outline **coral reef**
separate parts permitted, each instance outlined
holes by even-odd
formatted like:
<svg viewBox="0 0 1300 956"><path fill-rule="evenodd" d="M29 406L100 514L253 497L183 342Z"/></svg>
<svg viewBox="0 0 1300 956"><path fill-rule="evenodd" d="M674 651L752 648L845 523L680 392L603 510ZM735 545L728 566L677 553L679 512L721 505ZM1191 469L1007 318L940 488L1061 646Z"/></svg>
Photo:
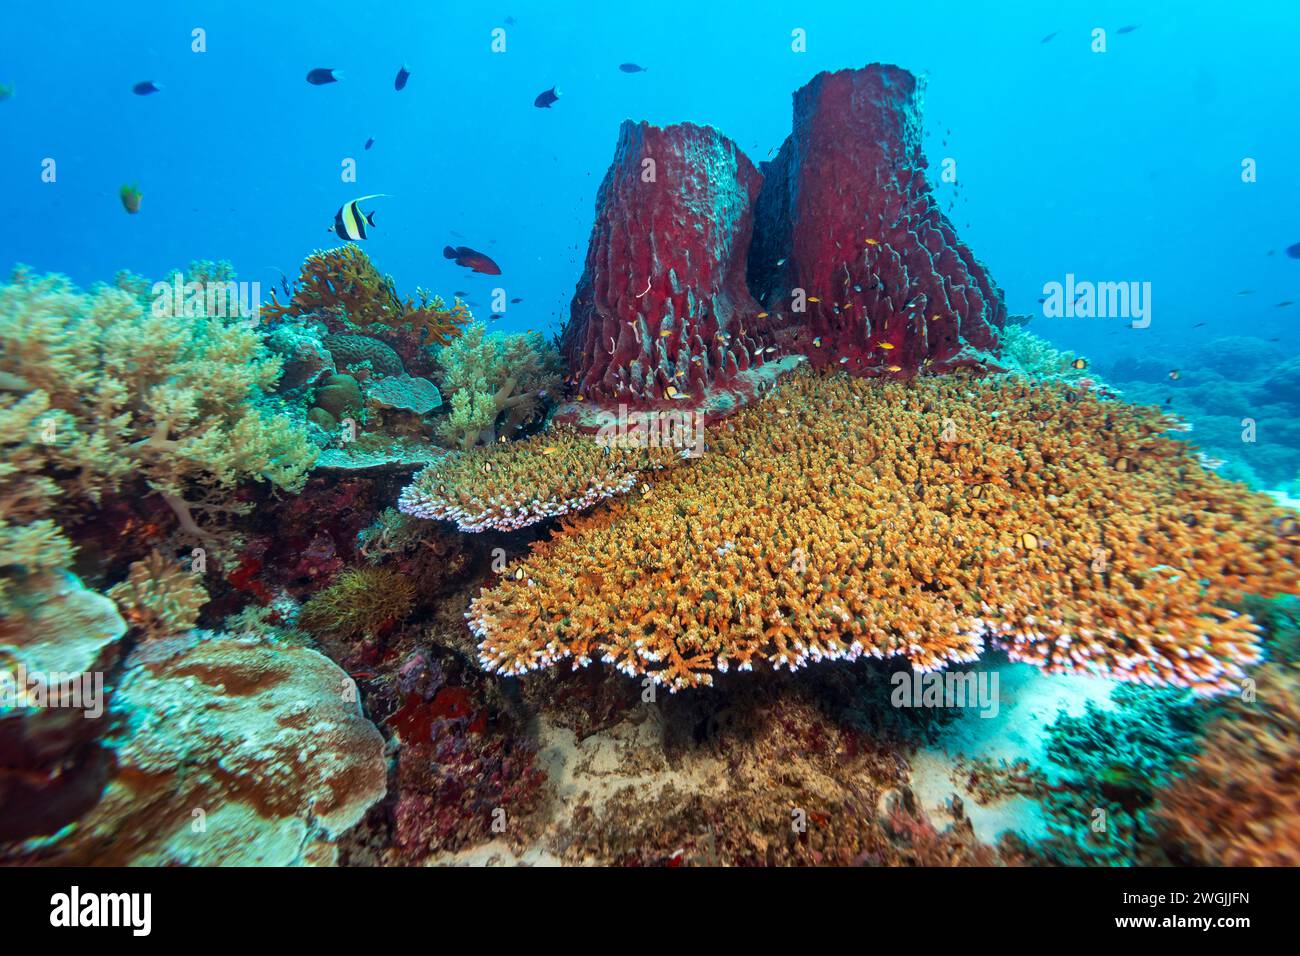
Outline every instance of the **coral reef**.
<svg viewBox="0 0 1300 956"><path fill-rule="evenodd" d="M769 354L766 318L746 288L744 275L753 221L753 204L763 178L733 142L713 128L686 123L662 128L626 120L621 126L614 158L601 186L585 265L560 342L578 398L585 401L624 402L639 408L677 401L699 406L709 390L724 387L753 364L761 364Z"/></svg>
<svg viewBox="0 0 1300 956"><path fill-rule="evenodd" d="M536 333L514 334L488 333L482 323L473 323L456 340L438 351L439 382L443 394L450 394L450 414L439 430L439 436L454 447L468 449L478 444L516 437L522 427L541 412L545 398L560 385L560 363L558 354Z"/></svg>
<svg viewBox="0 0 1300 956"><path fill-rule="evenodd" d="M554 517L584 510L605 499L632 491L643 472L658 470L678 459L671 449L653 448L638 449L604 446L566 426L555 426L546 432L505 446L488 446L447 458L421 471L399 497L399 510L414 517L453 521L461 531L474 533L490 529L513 531Z"/></svg>
<svg viewBox="0 0 1300 956"><path fill-rule="evenodd" d="M794 129L773 162L762 164L764 183L757 202L748 276L751 289L768 310L798 319L802 333L795 344L817 366L841 366L853 375L893 375L989 363L1007 316L1002 294L944 216L926 178L921 119L922 84L911 73L894 66L875 64L862 69L819 74L794 94Z"/></svg>
<svg viewBox="0 0 1300 956"><path fill-rule="evenodd" d="M1185 444L1160 435L1169 425L1159 411L1103 401L1056 386L958 376L881 384L804 373L787 380L772 396L714 432L703 458L667 473L647 495L615 500L573 521L474 600L468 616L485 668L514 675L568 658L582 666L597 658L675 689L711 683L714 670L749 669L758 661L794 668L816 660L901 655L921 671L978 658L988 643L1052 672L1077 671L1212 694L1233 690L1259 656L1258 626L1224 605L1247 594L1296 592L1298 544L1276 530L1283 511L1200 468Z"/></svg>
<svg viewBox="0 0 1300 956"><path fill-rule="evenodd" d="M1228 701L1181 776L1160 792L1155 814L1164 853L1175 863L1226 866L1300 866L1300 669L1292 662L1266 664L1255 672L1255 698Z"/></svg>
<svg viewBox="0 0 1300 956"><path fill-rule="evenodd" d="M1202 715L1187 694L1121 684L1113 693L1114 709L1101 709L1088 700L1081 716L1060 715L1050 729L1047 758L1062 769L1060 780L1051 783L1038 779L1037 794L1048 810L1050 836L1031 847L1038 859L1058 865L1133 865L1147 860L1157 844L1151 809L1162 782L1169 778L1180 761L1194 750Z"/></svg>
<svg viewBox="0 0 1300 956"><path fill-rule="evenodd" d="M208 544L214 532L198 523L206 516L218 518L245 510L232 492L250 477L293 492L300 488L316 454L298 427L254 404L280 377L280 361L266 352L259 335L234 319L162 309L145 311L135 294L106 286L84 295L60 276L35 277L20 270L11 284L0 287L0 439L6 447L0 476L0 551L6 576L60 565L70 557L66 525L78 507L98 504L140 482L170 505L182 533Z"/></svg>
<svg viewBox="0 0 1300 956"><path fill-rule="evenodd" d="M193 628L197 623L201 609L207 603L208 595L201 582L201 575L182 566L179 562L169 561L155 549L146 558L131 565L127 579L109 589L106 595L117 603L128 623L147 639L164 637Z"/></svg>
<svg viewBox="0 0 1300 956"><path fill-rule="evenodd" d="M355 689L342 671L321 654L306 648L264 645L257 641L194 635L152 643L134 655L114 697L113 709L123 723L115 753L117 768L97 805L68 836L37 854L39 861L65 865L268 865L329 864L335 860L334 841L387 792L383 738L360 711Z"/></svg>
<svg viewBox="0 0 1300 956"><path fill-rule="evenodd" d="M29 575L11 591L8 612L0 618L0 840L18 840L55 833L89 809L99 798L111 762L100 742L108 721L100 718L108 700L92 701L83 694L79 706L19 706L10 696L22 682L20 668L54 682L59 674L78 680L83 676L110 671L117 661L127 626L111 601L85 587L74 575L62 572L45 572Z"/></svg>
<svg viewBox="0 0 1300 956"><path fill-rule="evenodd" d="M1157 360L1148 358L1122 358L1106 368L1107 377L1121 386L1127 400L1163 405L1183 416L1194 430L1195 443L1208 455L1222 463L1215 467L1224 477L1245 482L1256 489L1285 488L1297 478L1296 460L1300 455L1300 396L1294 377L1300 369L1272 344L1263 339L1246 336L1226 336Z"/></svg>

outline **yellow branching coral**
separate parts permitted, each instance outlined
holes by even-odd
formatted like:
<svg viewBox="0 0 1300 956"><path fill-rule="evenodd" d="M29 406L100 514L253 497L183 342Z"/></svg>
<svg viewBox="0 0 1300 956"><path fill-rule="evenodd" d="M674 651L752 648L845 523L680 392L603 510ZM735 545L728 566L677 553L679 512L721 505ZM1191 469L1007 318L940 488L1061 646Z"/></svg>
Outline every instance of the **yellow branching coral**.
<svg viewBox="0 0 1300 956"><path fill-rule="evenodd" d="M159 638L183 632L196 626L201 608L208 602L208 594L200 582L200 575L185 568L179 562L166 560L156 549L143 560L132 563L126 580L108 590L107 596L117 604L127 622L144 633L147 638Z"/></svg>
<svg viewBox="0 0 1300 956"><path fill-rule="evenodd" d="M1187 444L1160 434L1171 424L1156 410L1103 401L1053 385L956 377L887 383L796 373L765 401L712 430L704 457L670 471L647 495L617 499L568 525L475 599L467 616L486 668L514 675L568 658L583 666L597 658L676 689L710 682L713 670L751 669L757 661L793 668L818 660L902 656L920 671L976 659L989 643L1051 671L1081 671L1147 684L1170 684L1210 694L1231 688L1260 654L1256 624L1224 607L1247 592L1294 593L1300 545L1285 533L1284 511L1199 467Z"/></svg>
<svg viewBox="0 0 1300 956"><path fill-rule="evenodd" d="M401 511L416 517L454 521L462 531L515 530L555 516L585 510L601 500L630 491L637 485L639 472L661 468L679 459L673 449L605 447L592 438L580 436L572 428L557 427L526 440L478 448L443 459L420 472L402 494L398 504Z"/></svg>
<svg viewBox="0 0 1300 956"><path fill-rule="evenodd" d="M35 277L20 271L12 284L0 287L0 575L65 564L71 547L55 522L55 508L73 500L96 502L138 477L169 503L185 532L206 538L195 517L239 510L228 494L245 478L264 479L290 491L300 488L316 454L301 429L253 404L279 378L280 361L265 351L259 335L235 318L179 315L168 309L146 309L136 293L109 287L82 294L61 276Z"/></svg>
<svg viewBox="0 0 1300 956"><path fill-rule="evenodd" d="M451 413L439 432L442 439L467 450L478 443L492 443L499 436L510 438L540 410L545 394L559 386L561 365L558 353L537 333L514 334L488 333L480 322L469 326L460 337L439 351L437 361L442 373L439 382L443 395L451 395Z"/></svg>

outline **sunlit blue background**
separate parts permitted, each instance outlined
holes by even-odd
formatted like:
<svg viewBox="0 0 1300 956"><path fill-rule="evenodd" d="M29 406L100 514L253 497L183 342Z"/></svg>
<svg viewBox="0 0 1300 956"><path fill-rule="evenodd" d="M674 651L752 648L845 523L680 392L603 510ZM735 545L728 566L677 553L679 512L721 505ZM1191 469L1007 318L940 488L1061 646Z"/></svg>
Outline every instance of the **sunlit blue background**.
<svg viewBox="0 0 1300 956"><path fill-rule="evenodd" d="M1012 312L1036 312L1043 283L1073 271L1080 279L1152 281L1154 322L1141 332L1117 320L1036 320L1034 331L1099 356L1178 349L1190 337L1246 330L1295 345L1300 306L1276 308L1281 299L1300 299L1300 263L1282 252L1300 239L1300 191L1297 187L1300 5L1292 2L899 3L803 2L502 3L328 0L65 2L6 0L0 44L0 82L14 85L16 97L0 104L0 170L6 226L0 233L0 266L23 262L91 283L126 268L155 278L195 258L230 258L243 278L269 286L311 251L335 241L325 230L342 202L369 192L393 195L373 202L378 226L365 248L403 290L468 291L486 316L493 285L523 299L500 327L557 329L581 268L596 194L623 118L716 124L758 163L790 132L791 93L818 72L885 60L928 75L926 144L932 168L948 155L959 162L955 225L1003 286ZM447 243L476 246L501 262L503 277L470 276L440 255ZM124 214L117 188L137 180L145 196L139 216ZM334 67L346 75L339 84L314 88L303 79L312 67ZM551 111L533 108L535 95L556 84L563 96ZM150 78L166 88L154 97L133 96L132 85ZM407 90L395 93L392 79L403 61L413 70ZM1259 182L1241 183L1242 157L1258 160ZM1108 53L1090 52L1093 27L1108 29ZM507 53L489 51L493 27L507 29ZM358 160L358 183L339 180L344 157ZM44 157L58 160L57 184L39 180ZM192 28L207 30L207 53L190 52ZM807 30L808 52L791 53L790 31ZM635 76L616 70L626 60L649 67Z"/></svg>

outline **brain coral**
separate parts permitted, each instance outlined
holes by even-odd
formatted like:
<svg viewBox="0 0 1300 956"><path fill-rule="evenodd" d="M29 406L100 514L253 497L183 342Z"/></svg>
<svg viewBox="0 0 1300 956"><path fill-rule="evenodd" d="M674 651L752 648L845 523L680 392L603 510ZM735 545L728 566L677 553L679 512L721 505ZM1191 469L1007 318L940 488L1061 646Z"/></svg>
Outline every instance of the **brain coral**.
<svg viewBox="0 0 1300 956"><path fill-rule="evenodd" d="M555 516L583 510L602 500L628 492L636 485L640 471L662 468L678 457L672 449L605 447L567 427L558 426L538 436L504 445L482 447L441 460L419 473L399 498L399 510L416 517L454 521L463 532L478 532L491 528L508 531L525 527Z"/></svg>
<svg viewBox="0 0 1300 956"><path fill-rule="evenodd" d="M1258 627L1224 606L1247 592L1295 592L1300 547L1276 531L1284 511L1199 467L1188 444L1159 434L1169 425L1158 410L1099 400L1064 387L960 375L902 383L795 374L768 399L714 430L703 458L670 471L647 495L618 500L569 524L474 601L467 615L486 668L512 675L570 658L582 666L597 658L675 689L712 682L712 670L751 669L756 660L793 668L823 659L902 656L920 671L973 660L990 644L1051 671L1082 671L1145 684L1171 684L1210 694L1229 689L1259 657Z"/></svg>
<svg viewBox="0 0 1300 956"><path fill-rule="evenodd" d="M333 334L325 337L322 341L339 369L351 368L368 361L373 370L384 375L398 375L403 373L404 367L402 360L395 350L380 340L369 336L353 334Z"/></svg>

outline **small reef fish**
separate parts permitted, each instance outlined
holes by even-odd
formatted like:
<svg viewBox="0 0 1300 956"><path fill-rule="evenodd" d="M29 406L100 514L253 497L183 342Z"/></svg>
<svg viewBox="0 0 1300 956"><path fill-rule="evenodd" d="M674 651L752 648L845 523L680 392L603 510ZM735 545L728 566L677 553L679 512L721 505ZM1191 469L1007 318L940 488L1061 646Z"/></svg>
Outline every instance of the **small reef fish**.
<svg viewBox="0 0 1300 956"><path fill-rule="evenodd" d="M1140 25L1135 24L1133 25L1127 25L1120 27L1117 31L1118 34L1127 34L1133 32L1138 29Z"/></svg>
<svg viewBox="0 0 1300 956"><path fill-rule="evenodd" d="M1088 368L1088 363L1086 359L1082 358L1077 358L1071 362L1071 367L1077 370L1082 370Z"/></svg>
<svg viewBox="0 0 1300 956"><path fill-rule="evenodd" d="M1300 242L1287 247L1284 251L1287 256L1294 259L1300 259Z"/></svg>
<svg viewBox="0 0 1300 956"><path fill-rule="evenodd" d="M881 342L878 347L882 349L887 351L895 349L895 345L891 343L887 342Z"/></svg>
<svg viewBox="0 0 1300 956"><path fill-rule="evenodd" d="M561 94L555 86L541 93L534 99L534 106L540 108L549 108L559 99Z"/></svg>
<svg viewBox="0 0 1300 956"><path fill-rule="evenodd" d="M819 303L821 301L819 297L810 297L806 298L808 302Z"/></svg>
<svg viewBox="0 0 1300 956"><path fill-rule="evenodd" d="M476 273L491 275L501 275L501 269L490 257L467 246L445 246L443 252L444 258L455 261L457 265L469 268Z"/></svg>
<svg viewBox="0 0 1300 956"><path fill-rule="evenodd" d="M1289 517L1273 519L1273 526L1280 536L1289 539L1295 538L1300 532L1300 523L1295 518Z"/></svg>
<svg viewBox="0 0 1300 956"><path fill-rule="evenodd" d="M1057 35L1059 31L1055 31L1045 36L1040 42L1040 44L1045 44L1049 42Z"/></svg>
<svg viewBox="0 0 1300 956"><path fill-rule="evenodd" d="M1019 542L1024 550L1029 551L1038 550L1039 546L1039 539L1033 532L1024 532L1019 537Z"/></svg>
<svg viewBox="0 0 1300 956"><path fill-rule="evenodd" d="M142 200L142 194L137 185L123 185L120 189L119 194L122 204L127 213L131 214L135 214L139 212Z"/></svg>
<svg viewBox="0 0 1300 956"><path fill-rule="evenodd" d="M411 74L409 69L404 63L397 73L394 82L394 89L401 92L406 86Z"/></svg>
<svg viewBox="0 0 1300 956"><path fill-rule="evenodd" d="M364 146L364 150L369 151L375 143L375 139L372 137L368 138Z"/></svg>
<svg viewBox="0 0 1300 956"><path fill-rule="evenodd" d="M1274 307L1283 308L1291 306L1294 304L1293 300L1284 300L1280 302Z"/></svg>
<svg viewBox="0 0 1300 956"><path fill-rule="evenodd" d="M1168 373L1168 377L1172 380L1176 381L1180 379L1182 373L1177 369L1173 369Z"/></svg>
<svg viewBox="0 0 1300 956"><path fill-rule="evenodd" d="M143 81L133 85L133 93L140 96L146 96L163 91L161 87L152 81Z"/></svg>
<svg viewBox="0 0 1300 956"><path fill-rule="evenodd" d="M517 297L510 300L511 304L518 304L523 302L523 299L521 297Z"/></svg>
<svg viewBox="0 0 1300 956"><path fill-rule="evenodd" d="M1200 451L1197 455L1199 463L1208 470L1216 470L1224 465L1225 461L1208 455Z"/></svg>
<svg viewBox="0 0 1300 956"><path fill-rule="evenodd" d="M634 63L624 63L619 65L618 69L623 72L629 74L633 74L646 71L646 68Z"/></svg>
<svg viewBox="0 0 1300 956"><path fill-rule="evenodd" d="M324 85L336 82L343 79L343 75L333 69L325 68L315 68L310 71L306 77L307 82L313 85Z"/></svg>
<svg viewBox="0 0 1300 956"><path fill-rule="evenodd" d="M373 198L380 198L385 194L373 194L358 198L342 206L336 213L331 230L342 239L352 241L362 240L368 237L367 227L374 228L374 212L363 214L359 207L360 202Z"/></svg>

